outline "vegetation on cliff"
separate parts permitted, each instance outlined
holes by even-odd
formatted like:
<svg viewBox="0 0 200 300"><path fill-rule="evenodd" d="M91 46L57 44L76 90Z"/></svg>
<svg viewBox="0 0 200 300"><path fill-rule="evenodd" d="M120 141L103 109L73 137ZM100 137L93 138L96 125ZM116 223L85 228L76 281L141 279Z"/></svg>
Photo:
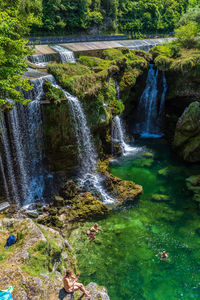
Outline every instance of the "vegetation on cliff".
<svg viewBox="0 0 200 300"><path fill-rule="evenodd" d="M167 44L157 46L150 50L155 60L155 65L160 69L169 71L182 72L185 76L196 75L199 73L200 45L199 39L200 27L200 7L196 6L184 14L181 19L178 27L175 32L175 40L170 43L165 43Z"/></svg>
<svg viewBox="0 0 200 300"><path fill-rule="evenodd" d="M103 51L100 57L94 57L82 56L78 59L78 63L74 64L66 63L65 65L59 64L48 66L48 71L54 75L57 81L61 86L74 95L75 95L83 102L89 125L95 126L102 124L108 124L110 119L122 112L124 108L122 102L117 99L115 79L118 79L121 89L123 101L128 96L128 92L135 83L138 76L148 67L147 60L150 57L142 51L136 53L125 48L123 49L111 49Z"/></svg>

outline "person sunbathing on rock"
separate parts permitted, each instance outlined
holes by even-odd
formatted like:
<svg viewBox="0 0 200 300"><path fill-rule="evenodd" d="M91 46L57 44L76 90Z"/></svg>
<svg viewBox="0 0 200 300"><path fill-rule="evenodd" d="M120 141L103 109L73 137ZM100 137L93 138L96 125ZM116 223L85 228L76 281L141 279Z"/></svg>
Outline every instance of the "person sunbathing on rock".
<svg viewBox="0 0 200 300"><path fill-rule="evenodd" d="M104 231L100 228L99 228L97 223L95 224L94 225L94 226L90 228L87 232L87 235L89 238L90 243L95 240L96 236L96 234L97 234L99 230L103 232Z"/></svg>
<svg viewBox="0 0 200 300"><path fill-rule="evenodd" d="M156 256L161 255L160 260L166 260L168 257L168 255L164 249L162 252L160 252L154 256Z"/></svg>
<svg viewBox="0 0 200 300"><path fill-rule="evenodd" d="M82 283L77 283L78 277L74 276L72 271L70 270L66 270L66 273L63 279L64 288L67 293L73 293L78 290L80 289L84 294L86 297L90 297L90 295L88 291L86 291L86 290Z"/></svg>

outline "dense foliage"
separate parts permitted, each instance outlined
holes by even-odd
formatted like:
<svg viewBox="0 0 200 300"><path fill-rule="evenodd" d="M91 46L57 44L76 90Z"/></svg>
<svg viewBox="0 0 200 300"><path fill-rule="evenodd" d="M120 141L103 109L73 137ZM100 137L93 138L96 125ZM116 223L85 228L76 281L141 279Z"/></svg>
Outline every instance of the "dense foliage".
<svg viewBox="0 0 200 300"><path fill-rule="evenodd" d="M69 34L84 31L96 33L99 32L120 32L129 33L133 36L142 36L143 34L172 33L181 16L185 11L189 4L191 7L199 2L196 0L115 0L43 0L43 14L42 18L43 24L32 28L32 33L50 34L67 33Z"/></svg>
<svg viewBox="0 0 200 300"><path fill-rule="evenodd" d="M42 0L10 0L8 1L0 0L0 104L4 104L8 101L4 99L11 99L23 103L28 103L21 91L20 93L20 88L26 91L30 89L31 87L27 80L23 79L22 74L26 67L26 61L25 57L32 52L27 45L28 41L21 37L30 31L30 27L34 24L41 24L40 15L42 11Z"/></svg>

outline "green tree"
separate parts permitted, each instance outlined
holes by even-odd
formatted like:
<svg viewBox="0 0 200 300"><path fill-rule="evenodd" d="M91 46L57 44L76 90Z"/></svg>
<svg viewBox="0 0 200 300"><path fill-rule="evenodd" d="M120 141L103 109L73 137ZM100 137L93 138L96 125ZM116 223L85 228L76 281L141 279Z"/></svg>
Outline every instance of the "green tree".
<svg viewBox="0 0 200 300"><path fill-rule="evenodd" d="M19 25L23 33L28 33L30 29L30 26L37 24L41 24L42 10L42 0L0 0L0 10L2 11L6 11L8 12L10 16L14 17L20 20L20 25Z"/></svg>
<svg viewBox="0 0 200 300"><path fill-rule="evenodd" d="M182 16L179 22L179 25L185 25L191 22L196 22L199 27L200 25L200 6L198 5L199 6L192 7L188 9L186 13Z"/></svg>
<svg viewBox="0 0 200 300"><path fill-rule="evenodd" d="M199 31L199 30L195 22L191 22L187 24L179 27L175 32L175 36L177 39L178 43L180 43L182 47L187 48L192 48L195 46L196 42L196 37Z"/></svg>
<svg viewBox="0 0 200 300"><path fill-rule="evenodd" d="M7 102L6 99L11 99L20 103L25 104L28 102L25 98L23 94L17 88L19 87L27 92L31 87L27 80L23 79L22 76L23 71L26 69L26 55L30 54L31 50L27 46L27 41L21 37L20 33L21 29L21 25L18 19L11 16L6 12L0 12L0 104L4 104Z"/></svg>

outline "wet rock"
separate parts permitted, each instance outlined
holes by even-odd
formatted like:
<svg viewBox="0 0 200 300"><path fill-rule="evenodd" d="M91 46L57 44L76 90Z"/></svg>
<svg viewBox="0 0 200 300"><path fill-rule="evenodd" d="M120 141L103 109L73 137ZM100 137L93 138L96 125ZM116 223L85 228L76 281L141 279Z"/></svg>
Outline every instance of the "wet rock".
<svg viewBox="0 0 200 300"><path fill-rule="evenodd" d="M38 216L38 212L36 211L30 211L26 212L26 215L31 218L37 218Z"/></svg>
<svg viewBox="0 0 200 300"><path fill-rule="evenodd" d="M74 198L73 198L71 207L69 208L69 212L68 219L71 221L76 221L74 220L81 221L86 220L93 219L97 217L101 217L107 214L108 212L108 208L100 201L95 198L91 193L87 192L82 194L78 195Z"/></svg>
<svg viewBox="0 0 200 300"><path fill-rule="evenodd" d="M115 204L116 205L121 205L121 204L126 202L127 201L133 200L139 195L143 192L143 190L142 186L138 185L131 181L129 181L123 180L110 174L108 172L104 174L105 178L105 183L107 191L117 200Z"/></svg>
<svg viewBox="0 0 200 300"><path fill-rule="evenodd" d="M174 148L179 156L184 160L190 162L199 162L200 160L200 146L199 148L200 142L200 103L198 102L193 102L185 110L181 117L180 117L176 126L174 140L173 144Z"/></svg>
<svg viewBox="0 0 200 300"><path fill-rule="evenodd" d="M162 194L152 194L151 197L152 200L159 201L165 201L169 200L169 196Z"/></svg>
<svg viewBox="0 0 200 300"><path fill-rule="evenodd" d="M54 204L56 207L60 207L64 206L65 202L63 197L59 196L54 196Z"/></svg>
<svg viewBox="0 0 200 300"><path fill-rule="evenodd" d="M73 198L78 194L78 190L77 185L73 180L68 180L63 186L61 191L61 195L65 198L63 199L69 200Z"/></svg>

